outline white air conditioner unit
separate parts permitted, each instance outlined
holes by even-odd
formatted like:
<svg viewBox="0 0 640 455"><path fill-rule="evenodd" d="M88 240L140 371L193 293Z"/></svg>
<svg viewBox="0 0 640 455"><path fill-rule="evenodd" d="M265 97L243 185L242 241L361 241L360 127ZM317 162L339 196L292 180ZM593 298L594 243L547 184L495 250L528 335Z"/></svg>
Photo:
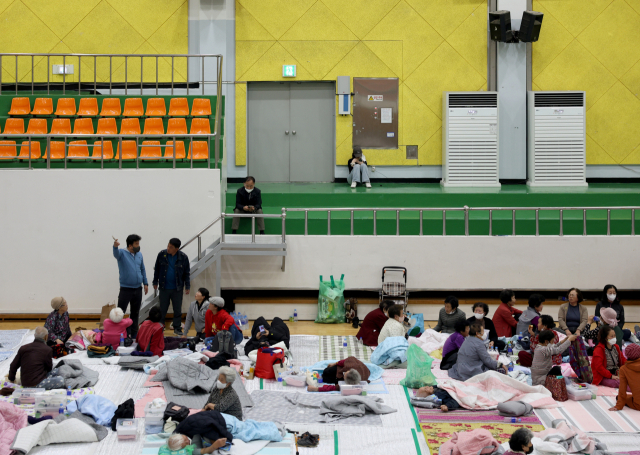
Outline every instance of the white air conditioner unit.
<svg viewBox="0 0 640 455"><path fill-rule="evenodd" d="M539 92L529 91L527 95L527 126L528 186L586 186L586 104L584 91L567 91Z"/></svg>
<svg viewBox="0 0 640 455"><path fill-rule="evenodd" d="M498 172L498 92L443 92L442 147L442 176L441 185L448 187L500 187Z"/></svg>

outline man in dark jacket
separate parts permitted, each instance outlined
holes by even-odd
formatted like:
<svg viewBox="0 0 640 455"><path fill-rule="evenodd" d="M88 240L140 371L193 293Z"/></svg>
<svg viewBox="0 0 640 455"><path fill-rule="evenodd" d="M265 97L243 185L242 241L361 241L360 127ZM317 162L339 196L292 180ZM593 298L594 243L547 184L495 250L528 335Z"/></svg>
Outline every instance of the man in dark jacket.
<svg viewBox="0 0 640 455"><path fill-rule="evenodd" d="M163 250L158 254L154 268L153 288L157 290L160 287L160 306L162 315L160 323L164 326L170 302L172 303L173 311L173 324L174 332L178 337L183 335L181 328L183 292L183 288L186 289L185 293L190 294L190 269L189 260L186 254L180 251L181 241L176 238L172 238L169 242L167 249Z"/></svg>
<svg viewBox="0 0 640 455"><path fill-rule="evenodd" d="M270 326L264 318L265 317L260 317L255 320L251 332L251 337L245 345L245 355L248 355L252 351L260 348L261 347L268 347L283 341L289 350L290 333L287 325L283 322L281 318L275 317ZM261 326L263 330L260 330Z"/></svg>
<svg viewBox="0 0 640 455"><path fill-rule="evenodd" d="M213 410L212 411L200 412L190 415L177 426L174 433L182 434L192 438L197 434L212 441L217 441L223 437L230 442L233 440L233 436L227 429L226 423L220 412Z"/></svg>
<svg viewBox="0 0 640 455"><path fill-rule="evenodd" d="M48 332L46 328L42 327L37 327L35 331L33 342L20 347L13 361L11 362L8 375L8 379L11 383L16 379L16 375L19 369L21 373L21 384L25 387L36 387L42 382L47 379L53 368L52 360L53 356L52 349L46 343Z"/></svg>
<svg viewBox="0 0 640 455"><path fill-rule="evenodd" d="M255 185L255 180L253 176L249 176L245 179L244 186L237 190L236 199L236 205L234 209L234 214L252 214L250 213L263 214L262 205L261 192ZM264 218L260 217L256 217L256 224L260 234L265 234L265 229ZM232 233L236 235L240 222L241 217L234 217L232 223Z"/></svg>

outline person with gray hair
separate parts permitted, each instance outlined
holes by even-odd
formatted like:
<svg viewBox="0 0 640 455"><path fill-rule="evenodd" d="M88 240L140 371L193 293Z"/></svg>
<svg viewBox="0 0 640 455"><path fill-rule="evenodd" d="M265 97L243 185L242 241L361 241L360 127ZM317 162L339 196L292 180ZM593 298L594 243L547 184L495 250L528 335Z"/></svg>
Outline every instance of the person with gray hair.
<svg viewBox="0 0 640 455"><path fill-rule="evenodd" d="M236 379L237 374L235 370L227 366L221 366L218 370L219 375L216 383L216 387L211 393L203 411L214 410L231 415L242 421L242 408L239 397L236 392L231 386Z"/></svg>
<svg viewBox="0 0 640 455"><path fill-rule="evenodd" d="M215 337L218 331L229 331L233 337L235 343L238 344L242 343L243 339L243 334L237 326L233 317L224 309L225 303L224 299L218 296L209 299L209 305L205 315L205 332L206 338ZM207 343L207 339L205 339L205 343Z"/></svg>
<svg viewBox="0 0 640 455"><path fill-rule="evenodd" d="M202 438L198 435L194 436L192 445L191 442L187 436L182 434L174 433L167 439L167 444L159 448L159 455L172 455L184 449L188 449L185 452L191 455L196 455L209 454L222 447L226 444L227 440L226 438L221 438L215 441L211 441L211 445L205 448L202 447Z"/></svg>
<svg viewBox="0 0 640 455"><path fill-rule="evenodd" d="M23 387L39 387L48 389L57 388L64 388L64 378L57 375L57 370L53 370L53 351L46 343L49 333L45 327L40 326L35 329L34 338L33 342L20 347L14 359L11 363L7 379L10 383L16 381L16 376L19 369L20 371L20 382Z"/></svg>
<svg viewBox="0 0 640 455"><path fill-rule="evenodd" d="M518 429L512 434L510 439L509 444L511 451L507 451L504 455L513 455L514 453L518 453L531 454L533 451L533 446L532 441L533 435L532 431L527 428L523 427Z"/></svg>
<svg viewBox="0 0 640 455"><path fill-rule="evenodd" d="M359 385L361 381L361 377L360 373L356 370L355 369L351 369L344 374L344 380L347 385Z"/></svg>

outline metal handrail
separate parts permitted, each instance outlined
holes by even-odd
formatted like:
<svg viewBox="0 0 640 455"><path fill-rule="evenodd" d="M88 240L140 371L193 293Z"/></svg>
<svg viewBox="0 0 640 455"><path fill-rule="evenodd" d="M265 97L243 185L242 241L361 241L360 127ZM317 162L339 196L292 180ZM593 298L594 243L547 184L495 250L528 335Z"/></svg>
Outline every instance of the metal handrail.
<svg viewBox="0 0 640 455"><path fill-rule="evenodd" d="M635 213L639 206L597 207L598 206L578 207L472 207L465 206L444 208L439 207L409 208L378 207L374 208L335 208L282 208L283 212L287 211L296 212L304 212L304 235L308 236L308 212L327 212L327 236L331 236L331 212L350 212L350 235L354 236L354 212L360 212L365 211L373 213L373 236L377 236L377 212L382 211L396 212L396 236L400 235L400 212L419 212L419 236L423 236L423 212L442 212L443 230L442 236L446 236L446 212L464 212L464 228L465 236L469 236L469 211L489 211L489 236L493 236L493 211L511 211L512 225L512 236L516 236L516 211L535 211L535 235L539 237L539 214L540 210L549 211L559 211L559 236L564 236L564 210L581 210L583 214L583 236L587 236L587 210L607 210L607 236L611 236L611 210L631 210L631 229L630 236L635 236Z"/></svg>

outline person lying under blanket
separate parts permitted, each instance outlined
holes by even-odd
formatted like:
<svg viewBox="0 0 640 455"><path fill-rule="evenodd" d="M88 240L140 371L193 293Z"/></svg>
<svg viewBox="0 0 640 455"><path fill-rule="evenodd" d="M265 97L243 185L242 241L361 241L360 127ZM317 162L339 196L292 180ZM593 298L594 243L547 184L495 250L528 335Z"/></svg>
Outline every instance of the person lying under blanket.
<svg viewBox="0 0 640 455"><path fill-rule="evenodd" d="M370 372L366 365L355 357L351 356L336 363L330 364L325 369L322 374L323 381L326 385L317 389L313 387L308 388L309 391L318 391L323 392L339 390L337 387L339 381L344 379L346 383L346 373L353 371L357 372L360 378L353 384L357 384L361 381L368 381L370 376ZM350 380L354 381L355 375L350 376ZM330 388L324 388L330 385Z"/></svg>
<svg viewBox="0 0 640 455"><path fill-rule="evenodd" d="M422 403L427 402L435 403L440 402L440 409L444 412L455 410L460 408L460 404L454 399L451 396L447 391L436 387L427 386L419 388L414 396L418 399L422 398L426 400L420 400L412 399L411 402L414 406L423 407L431 407L429 406L421 406Z"/></svg>

